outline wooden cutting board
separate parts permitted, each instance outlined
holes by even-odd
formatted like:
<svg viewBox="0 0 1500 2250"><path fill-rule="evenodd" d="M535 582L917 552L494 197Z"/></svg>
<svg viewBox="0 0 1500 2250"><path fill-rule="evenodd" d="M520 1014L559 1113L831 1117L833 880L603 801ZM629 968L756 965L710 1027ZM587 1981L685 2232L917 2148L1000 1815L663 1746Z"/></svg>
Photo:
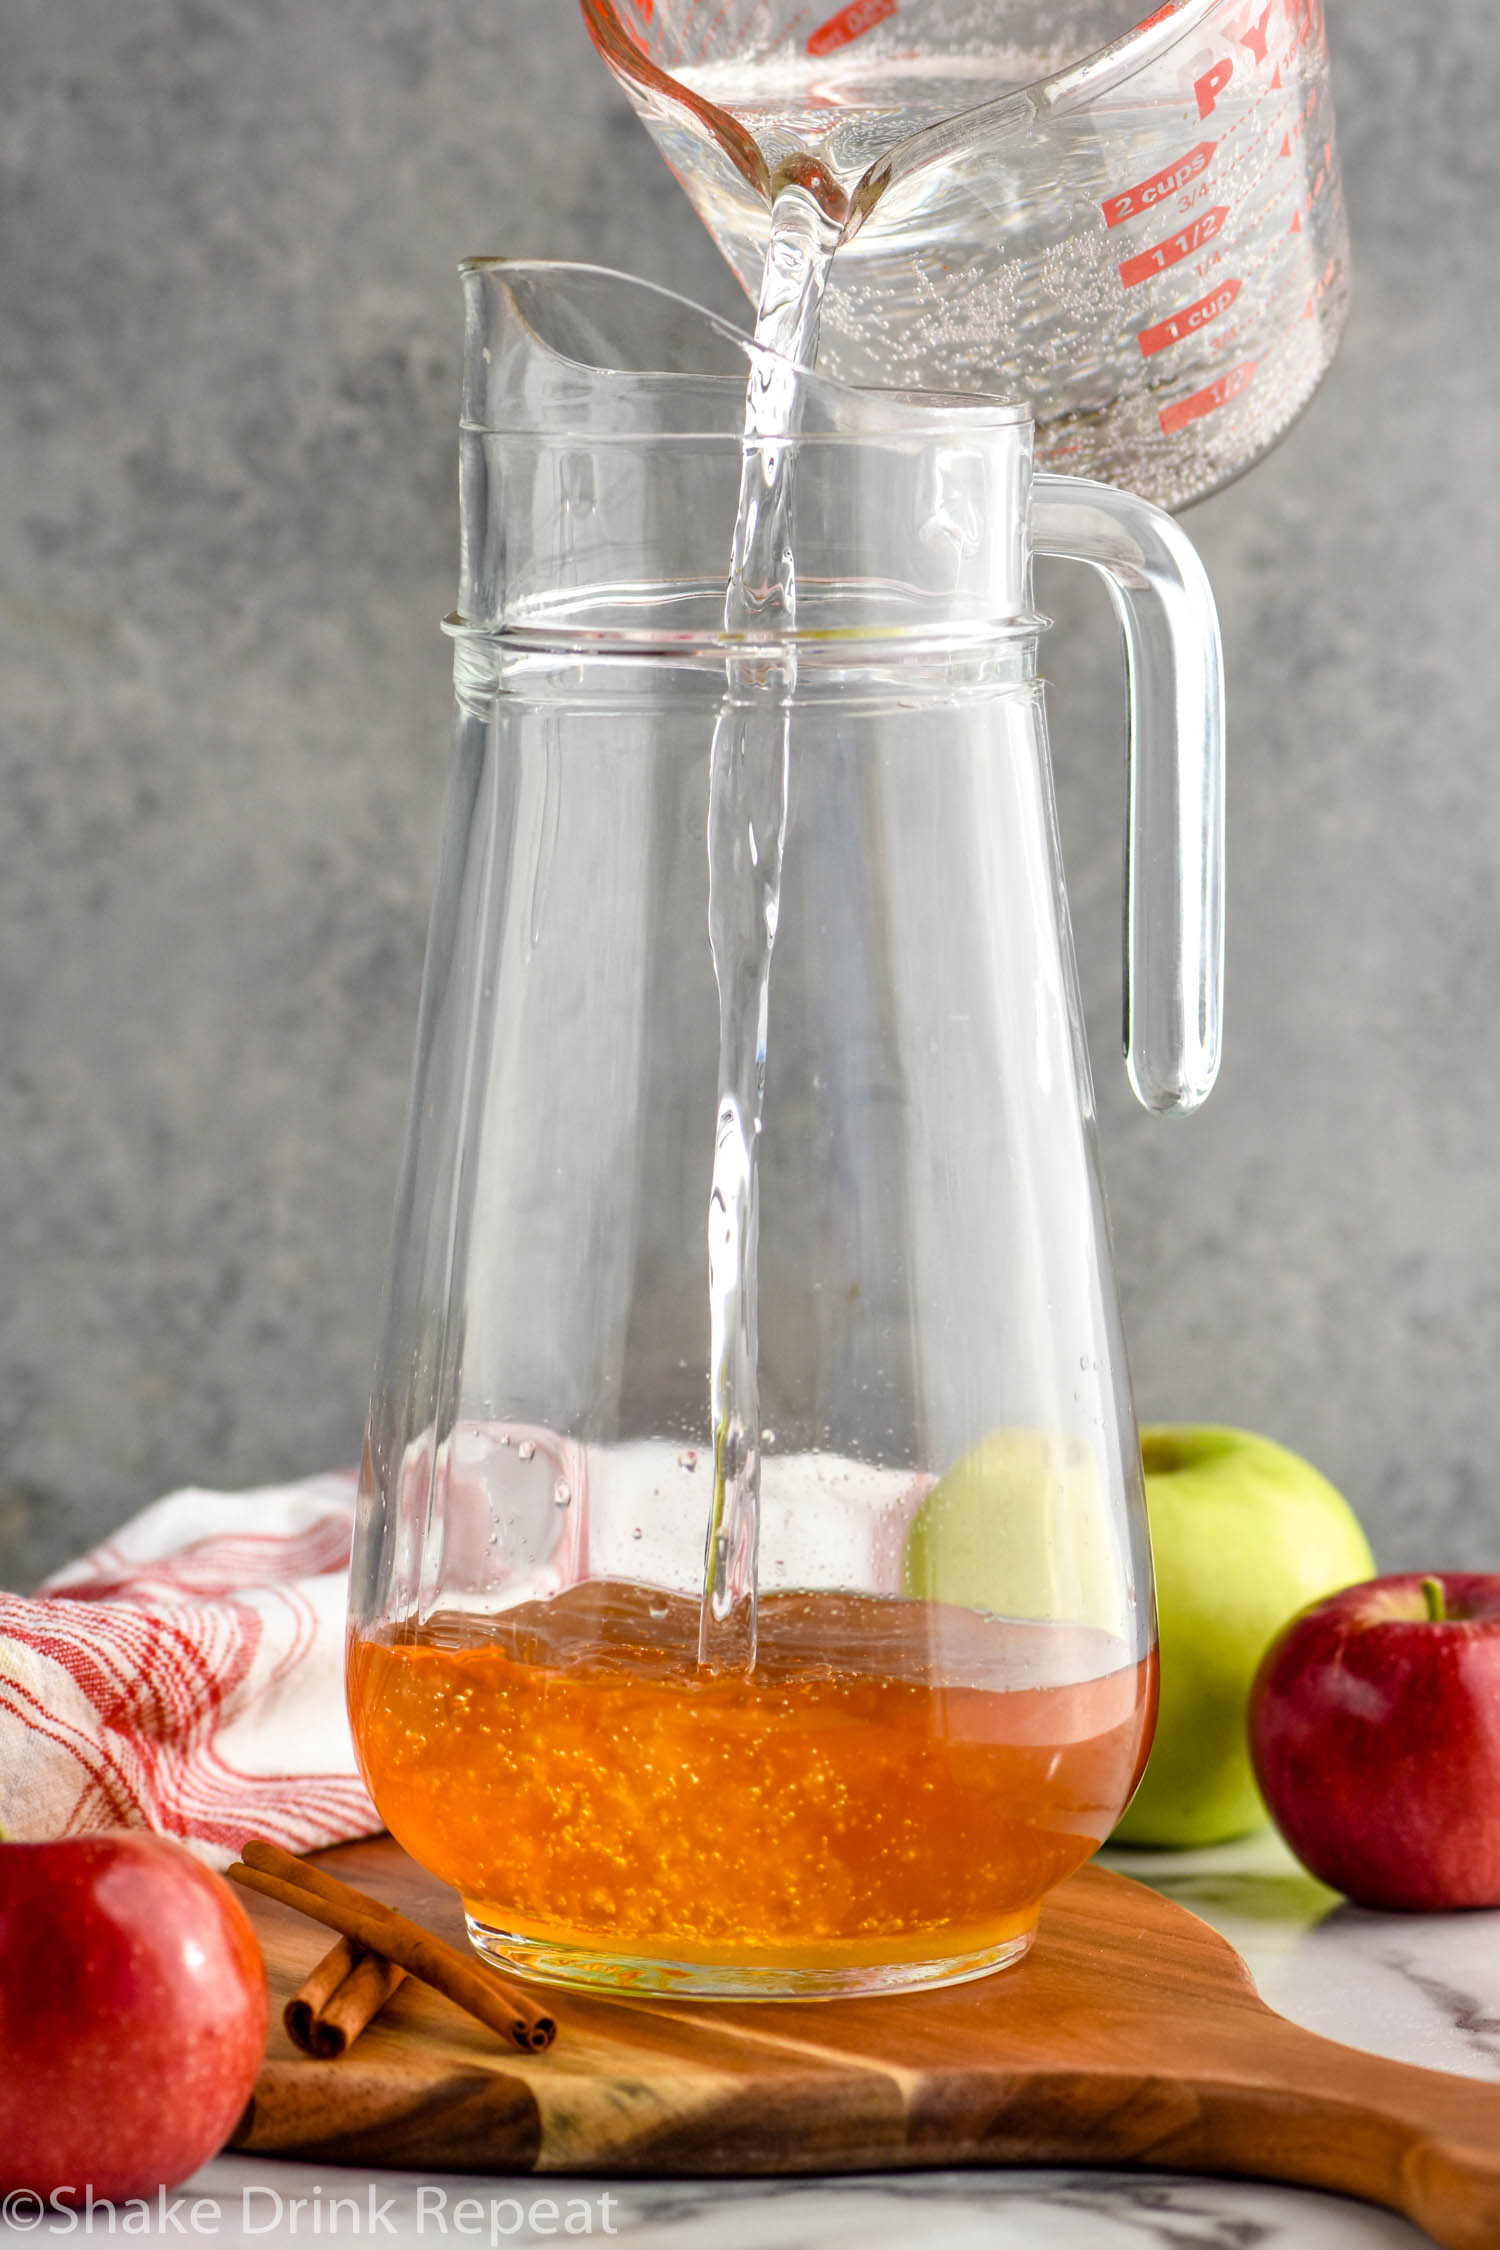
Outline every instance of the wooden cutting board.
<svg viewBox="0 0 1500 2250"><path fill-rule="evenodd" d="M1500 2087L1368 2056L1295 2027L1260 2002L1242 1960L1219 1934L1183 1908L1119 1874L1088 1866L1052 1895L1031 1954L1014 1969L949 1990L859 2001L762 2005L609 1999L555 1992L556 2045L524 2057L434 1993L410 1980L342 2060L327 2064L299 2056L280 2029L280 2007L330 1942L327 1932L276 1904L248 1896L270 1973L275 2023L266 2061L234 2145L245 2150L355 2164L486 2172L615 2175L796 2174L965 2165L1090 2164L1247 2176L1350 2193L1404 2213L1447 2250L1500 2250ZM463 1944L459 1902L385 1837L319 1855L327 1868Z"/></svg>

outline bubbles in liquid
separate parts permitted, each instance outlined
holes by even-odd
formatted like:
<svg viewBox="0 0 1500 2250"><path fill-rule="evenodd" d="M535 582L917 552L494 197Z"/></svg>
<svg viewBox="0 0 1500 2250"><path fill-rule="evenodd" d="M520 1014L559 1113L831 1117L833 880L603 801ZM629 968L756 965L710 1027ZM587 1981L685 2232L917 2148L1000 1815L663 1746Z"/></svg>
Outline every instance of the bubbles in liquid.
<svg viewBox="0 0 1500 2250"><path fill-rule="evenodd" d="M1302 408L1330 361L1348 308L1348 256L1325 47L1308 8L1293 3L1222 28L1211 113L1193 82L1213 48L1191 64L1171 53L1129 75L1108 94L1037 117L1035 87L1140 19L1142 0L1092 0L1087 9L1031 10L1025 38L1008 9L945 9L942 39L930 53L902 8L890 26L826 54L793 37L765 54L731 30L672 60L672 76L749 131L773 184L813 177L845 231L829 286L820 370L854 384L964 391L1029 402L1037 418L1038 464L1121 485L1172 509L1205 494L1258 458ZM664 104L648 116L663 151L746 290L753 290L767 239L766 191L722 160L694 109ZM1235 298L1148 352L1140 339L1229 281ZM1111 208L1173 163L1198 163L1179 191L1123 214Z"/></svg>

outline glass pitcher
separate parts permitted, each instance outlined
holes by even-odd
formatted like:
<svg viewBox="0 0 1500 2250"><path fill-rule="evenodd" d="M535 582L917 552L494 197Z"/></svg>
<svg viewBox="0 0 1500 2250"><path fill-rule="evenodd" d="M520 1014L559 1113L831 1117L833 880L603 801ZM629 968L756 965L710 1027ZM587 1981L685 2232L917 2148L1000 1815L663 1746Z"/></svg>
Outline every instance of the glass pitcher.
<svg viewBox="0 0 1500 2250"><path fill-rule="evenodd" d="M862 394L793 370L670 293L592 269L482 261L467 266L461 592L454 618L456 734L352 1570L348 1698L365 1779L396 1838L463 1895L472 1940L489 1959L567 1982L718 1996L824 1995L944 1982L989 1971L1025 1950L1043 1897L1106 1837L1140 1775L1154 1717L1155 1630L1140 1462L1096 1163L1090 1087L1058 855L1030 582L1034 549L1082 556L1109 574L1128 635L1133 703L1131 1053L1139 1087L1157 1108L1191 1108L1216 1060L1222 812L1220 647L1203 569L1175 523L1130 495L1035 473L1025 414L982 402ZM706 831L726 712L772 714L785 754L780 834L748 820L736 831L734 880L780 866L773 954L758 1024L758 1406L733 1480L706 1401L721 1026ZM749 373L791 383L788 447L796 602L735 633L724 622Z"/></svg>
<svg viewBox="0 0 1500 2250"><path fill-rule="evenodd" d="M749 295L757 300L773 197L791 185L812 193L842 234L823 306L821 367L849 381L966 389L1028 402L1044 464L1117 483L1173 508L1213 490L1261 456L1305 406L1331 361L1348 312L1349 250L1336 145L1323 0L1170 0L1140 21L1141 0L767 0L710 8L694 0L581 0L589 31Z"/></svg>

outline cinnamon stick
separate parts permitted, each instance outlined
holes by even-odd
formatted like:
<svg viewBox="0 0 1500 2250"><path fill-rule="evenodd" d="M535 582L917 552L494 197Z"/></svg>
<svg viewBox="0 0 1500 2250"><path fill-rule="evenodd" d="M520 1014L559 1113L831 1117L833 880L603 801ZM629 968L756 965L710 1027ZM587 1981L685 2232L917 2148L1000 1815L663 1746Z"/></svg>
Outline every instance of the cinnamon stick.
<svg viewBox="0 0 1500 2250"><path fill-rule="evenodd" d="M549 2047L556 2033L555 2021L527 1997L407 1917L261 1838L246 1841L241 1860L227 1870L231 1879L328 1926L368 1952L381 1955L445 1996L527 2052Z"/></svg>
<svg viewBox="0 0 1500 2250"><path fill-rule="evenodd" d="M365 1950L343 1936L312 1971L283 2009L283 2021L289 2037L302 2051L323 2060L336 2060L366 2027L408 1975L405 1969L379 1954Z"/></svg>

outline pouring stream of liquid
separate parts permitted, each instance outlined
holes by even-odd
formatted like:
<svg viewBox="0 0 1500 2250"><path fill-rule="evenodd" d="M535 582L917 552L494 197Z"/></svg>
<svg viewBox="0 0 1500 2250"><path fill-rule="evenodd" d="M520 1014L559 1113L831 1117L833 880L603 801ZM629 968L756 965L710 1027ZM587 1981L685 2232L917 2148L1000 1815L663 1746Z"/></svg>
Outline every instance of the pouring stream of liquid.
<svg viewBox="0 0 1500 2250"><path fill-rule="evenodd" d="M756 1572L761 1448L757 1271L759 1226L758 1144L764 1108L771 962L777 929L788 806L790 703L796 680L796 646L786 637L795 623L796 589L789 513L800 397L797 373L815 360L820 308L839 228L805 190L791 186L775 199L755 331L758 351L747 390L741 482L725 608L725 632L748 640L777 636L777 645L728 659L725 695L711 746L707 834L710 940L719 999L720 1061L709 1212L710 1400L714 1470L699 1627L699 1664L718 1669L754 1667L756 1651Z"/></svg>

